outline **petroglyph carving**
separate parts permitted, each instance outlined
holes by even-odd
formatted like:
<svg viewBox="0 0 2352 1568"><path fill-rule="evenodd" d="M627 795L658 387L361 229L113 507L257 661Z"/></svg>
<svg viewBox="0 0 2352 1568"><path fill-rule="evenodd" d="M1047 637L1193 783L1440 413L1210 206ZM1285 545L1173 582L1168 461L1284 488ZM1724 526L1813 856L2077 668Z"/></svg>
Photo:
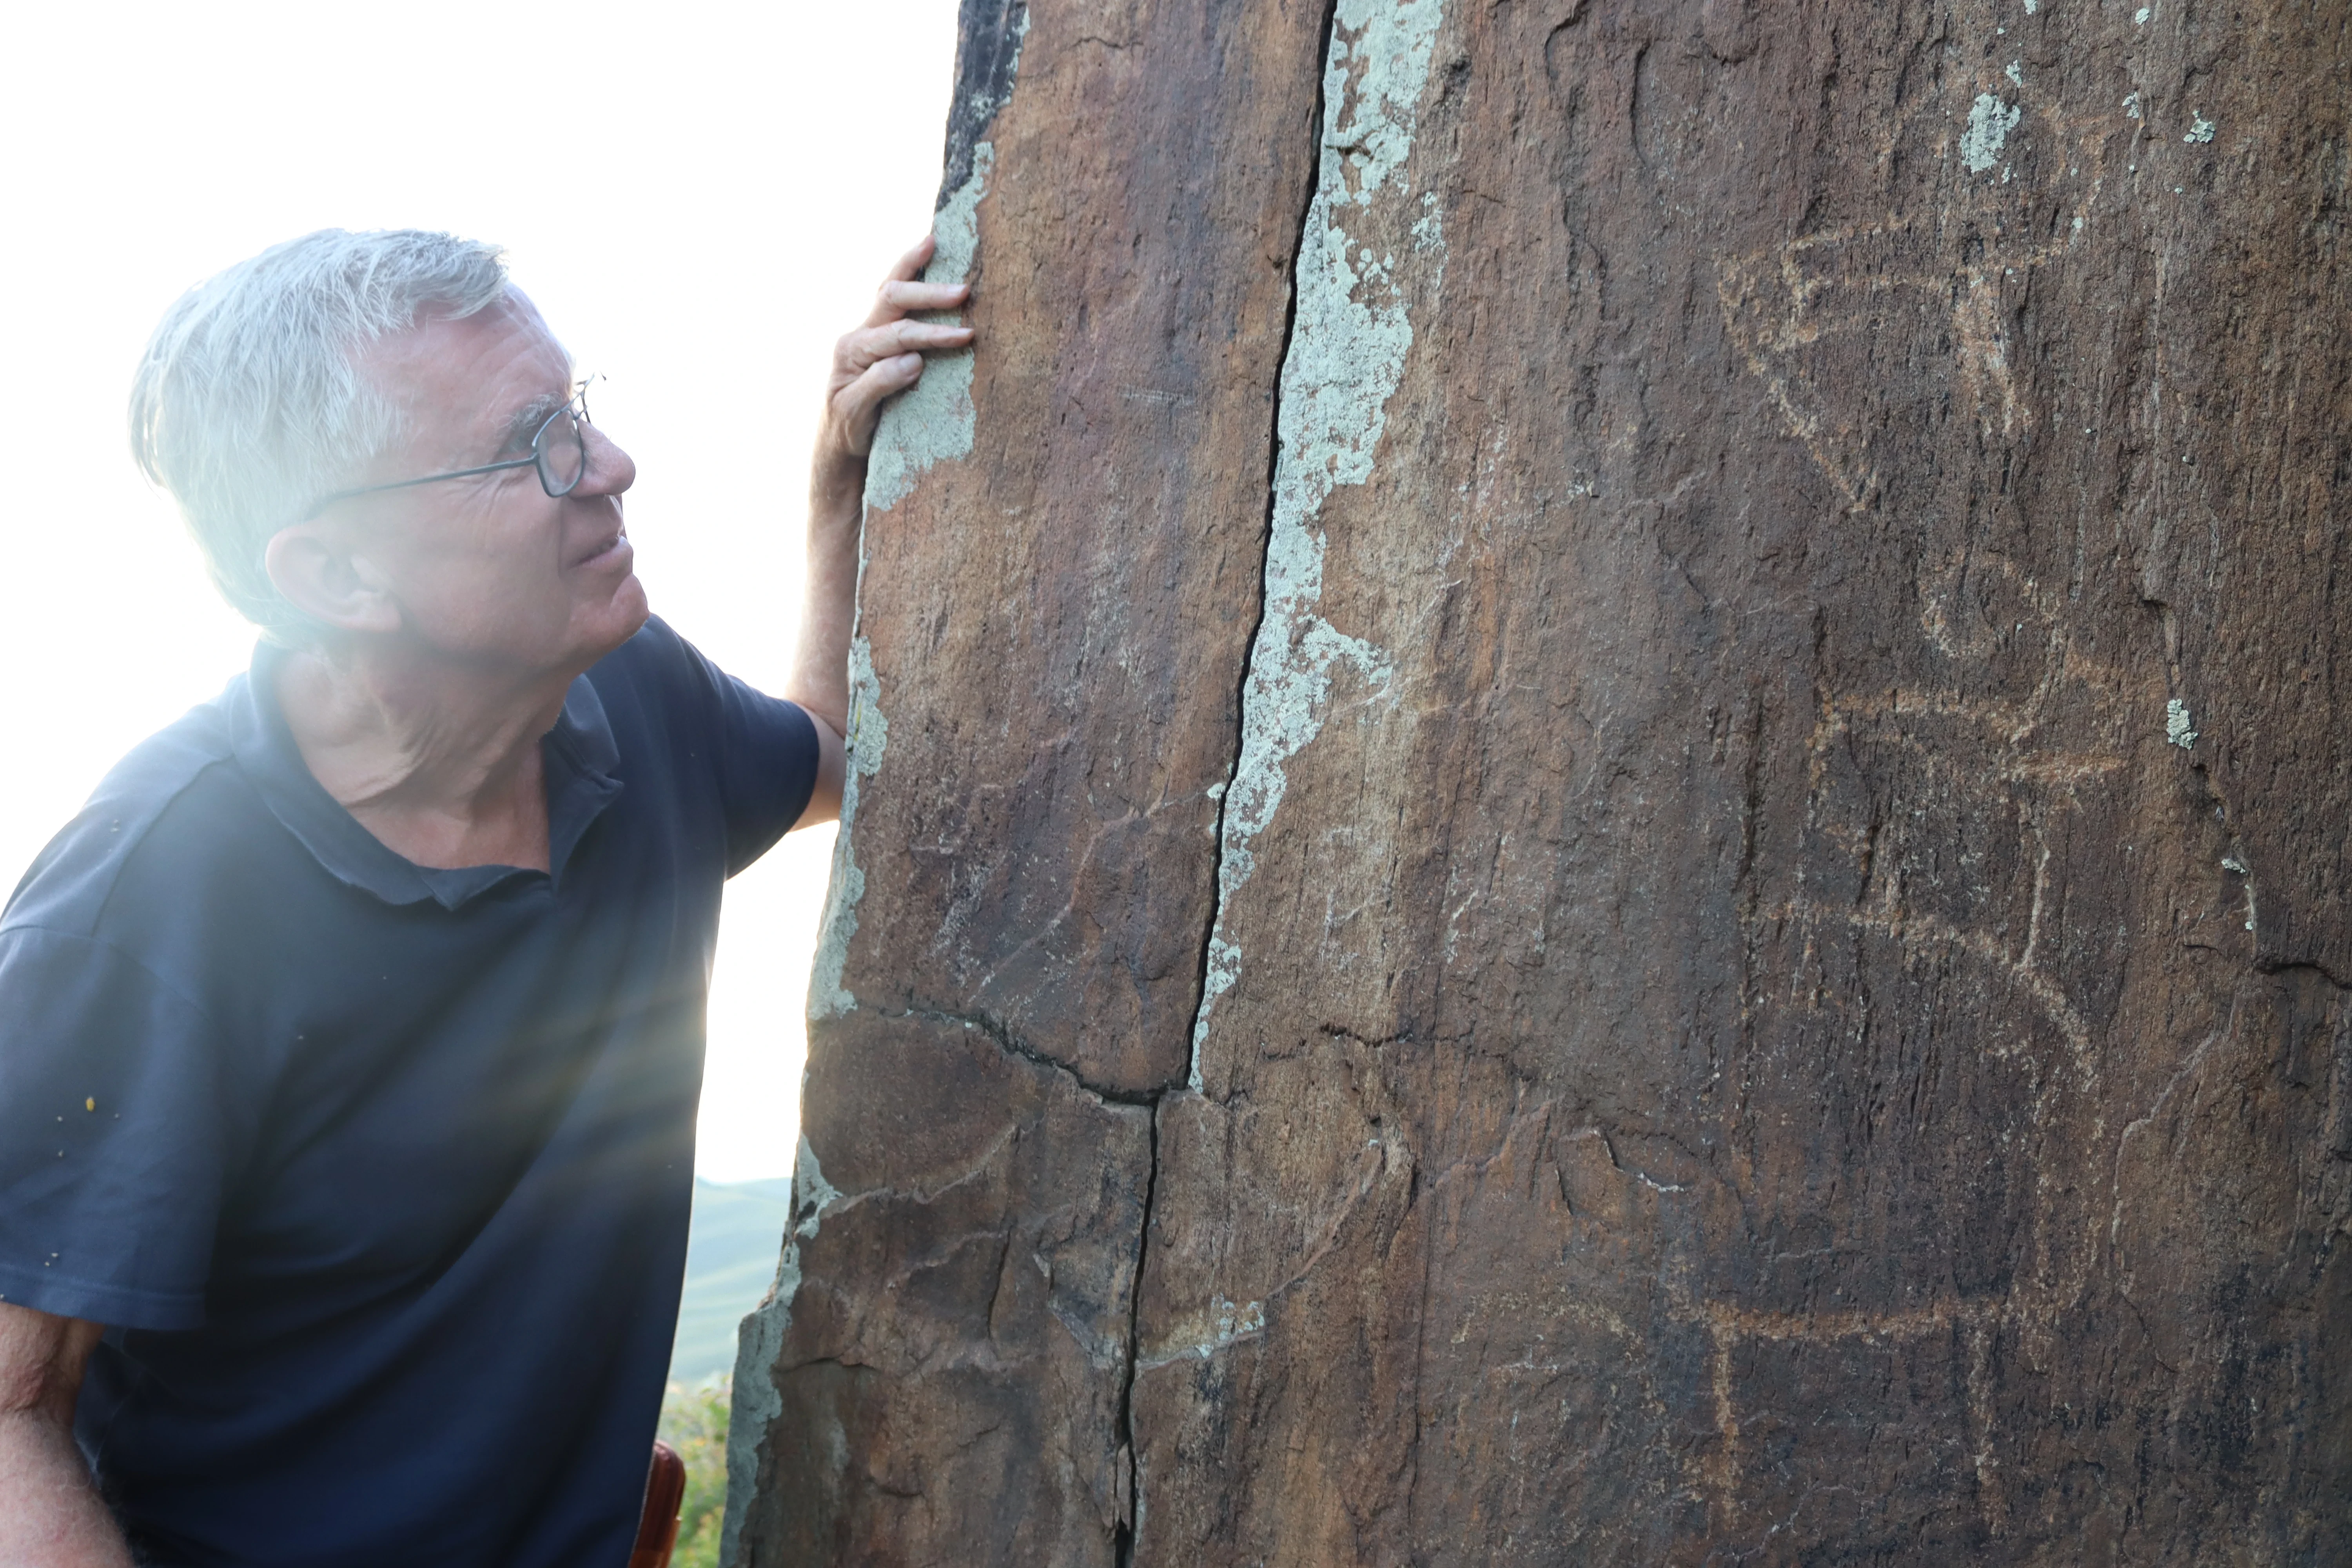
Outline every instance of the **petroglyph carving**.
<svg viewBox="0 0 2352 1568"><path fill-rule="evenodd" d="M1900 220L1802 237L1770 251L1725 260L1718 265L1718 295L1727 327L1782 417L1853 510L1871 505L1881 479L1871 444L1886 419L1903 413L1889 398L1924 403L1944 373L1957 376L1977 428L1992 437L2011 437L2031 421L2012 373L2001 312L2024 275L2063 257L2074 239L2042 245L1999 243L1980 260L1962 260L1947 216L1932 220ZM1909 347L1924 359L1882 366L1875 355ZM1934 346L1940 335L1952 343L1948 355ZM1945 250L1947 265L1934 265L1936 250Z"/></svg>

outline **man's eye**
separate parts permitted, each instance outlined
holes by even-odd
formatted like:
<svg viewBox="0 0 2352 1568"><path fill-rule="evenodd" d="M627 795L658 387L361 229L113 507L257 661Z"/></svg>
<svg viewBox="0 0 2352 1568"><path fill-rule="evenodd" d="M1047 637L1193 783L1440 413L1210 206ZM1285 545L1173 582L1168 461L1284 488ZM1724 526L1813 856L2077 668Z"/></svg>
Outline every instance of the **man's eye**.
<svg viewBox="0 0 2352 1568"><path fill-rule="evenodd" d="M497 459L502 461L526 457L531 454L533 441L539 431L561 405L542 398L515 416L509 428Z"/></svg>

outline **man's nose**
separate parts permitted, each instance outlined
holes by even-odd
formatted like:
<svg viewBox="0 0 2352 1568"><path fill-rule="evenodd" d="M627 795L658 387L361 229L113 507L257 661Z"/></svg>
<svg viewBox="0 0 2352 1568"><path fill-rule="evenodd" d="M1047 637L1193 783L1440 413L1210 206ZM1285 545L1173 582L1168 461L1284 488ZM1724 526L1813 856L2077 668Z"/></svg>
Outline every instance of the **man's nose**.
<svg viewBox="0 0 2352 1568"><path fill-rule="evenodd" d="M635 471L634 462L627 453L593 425L582 424L585 468L573 492L574 496L619 495L634 485Z"/></svg>

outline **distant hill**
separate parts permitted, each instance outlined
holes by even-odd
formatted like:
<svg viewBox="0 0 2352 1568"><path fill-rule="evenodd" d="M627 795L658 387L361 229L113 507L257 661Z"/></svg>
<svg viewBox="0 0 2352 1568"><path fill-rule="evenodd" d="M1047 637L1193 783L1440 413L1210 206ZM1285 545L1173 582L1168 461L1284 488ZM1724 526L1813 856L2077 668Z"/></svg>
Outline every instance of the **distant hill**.
<svg viewBox="0 0 2352 1568"><path fill-rule="evenodd" d="M684 1290L670 1373L671 1379L690 1385L733 1370L739 1321L760 1302L772 1281L790 1211L791 1179L780 1178L724 1184L696 1180Z"/></svg>

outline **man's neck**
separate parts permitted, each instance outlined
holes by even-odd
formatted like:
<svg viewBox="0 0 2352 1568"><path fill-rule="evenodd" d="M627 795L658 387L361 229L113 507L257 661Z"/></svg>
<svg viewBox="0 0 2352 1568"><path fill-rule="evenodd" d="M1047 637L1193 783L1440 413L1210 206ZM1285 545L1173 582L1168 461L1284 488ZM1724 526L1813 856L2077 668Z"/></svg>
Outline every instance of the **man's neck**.
<svg viewBox="0 0 2352 1568"><path fill-rule="evenodd" d="M276 694L304 761L320 784L381 842L415 864L442 869L487 864L549 869L548 819L540 741L558 719L573 675L565 671L488 671L407 648L364 647L297 651L279 665Z"/></svg>

